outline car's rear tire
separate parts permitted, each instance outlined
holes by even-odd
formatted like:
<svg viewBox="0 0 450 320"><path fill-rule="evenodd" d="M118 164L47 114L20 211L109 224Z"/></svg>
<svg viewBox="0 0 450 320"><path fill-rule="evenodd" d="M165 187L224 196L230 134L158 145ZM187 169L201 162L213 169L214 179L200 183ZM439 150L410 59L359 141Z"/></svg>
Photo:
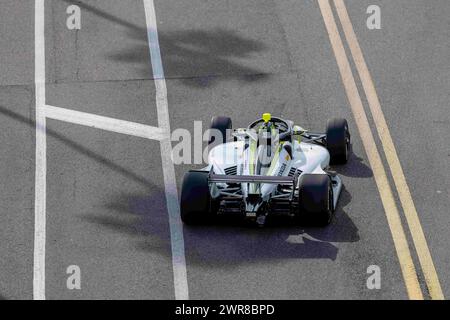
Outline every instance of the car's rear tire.
<svg viewBox="0 0 450 320"><path fill-rule="evenodd" d="M331 180L327 174L304 174L300 177L299 188L299 207L298 216L302 222L319 226L325 226L329 224L332 218L334 209L333 206L333 193Z"/></svg>
<svg viewBox="0 0 450 320"><path fill-rule="evenodd" d="M194 171L189 171L184 176L181 193L180 206L180 212L182 221L187 224L201 224L209 222L213 216L211 212L211 197L208 182L208 172Z"/></svg>
<svg viewBox="0 0 450 320"><path fill-rule="evenodd" d="M213 143L217 145L218 144L226 143L227 139L227 129L232 129L232 122L231 118L222 116L216 116L212 118L211 123L210 129L217 130L221 133L221 139L218 141L216 141L216 138L219 138L213 133L218 133L216 132L211 132L208 143L209 145Z"/></svg>
<svg viewBox="0 0 450 320"><path fill-rule="evenodd" d="M349 157L350 151L350 134L347 121L344 119L338 118L328 120L327 124L326 137L326 146L330 154L330 164L343 164L347 163Z"/></svg>

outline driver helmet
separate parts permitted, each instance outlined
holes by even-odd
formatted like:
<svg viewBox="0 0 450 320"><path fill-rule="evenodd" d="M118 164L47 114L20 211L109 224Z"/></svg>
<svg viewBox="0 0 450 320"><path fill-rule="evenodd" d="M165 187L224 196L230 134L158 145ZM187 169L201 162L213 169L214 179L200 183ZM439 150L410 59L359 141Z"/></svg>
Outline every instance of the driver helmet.
<svg viewBox="0 0 450 320"><path fill-rule="evenodd" d="M277 136L277 129L275 125L271 120L272 118L270 113L265 113L262 115L263 123L258 130L258 134L260 138L261 137L268 139L270 138L273 139Z"/></svg>
<svg viewBox="0 0 450 320"><path fill-rule="evenodd" d="M277 128L271 120L271 114L269 113L265 113L261 116L264 122L260 127L258 131L258 145L264 145L268 147L267 150L268 154L271 154L271 150L272 146L276 146L278 143L279 137Z"/></svg>

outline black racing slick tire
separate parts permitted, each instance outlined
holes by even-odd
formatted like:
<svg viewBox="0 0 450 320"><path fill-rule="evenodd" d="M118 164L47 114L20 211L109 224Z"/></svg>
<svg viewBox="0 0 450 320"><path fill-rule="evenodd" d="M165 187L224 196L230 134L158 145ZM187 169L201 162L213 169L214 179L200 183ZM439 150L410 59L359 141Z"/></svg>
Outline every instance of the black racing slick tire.
<svg viewBox="0 0 450 320"><path fill-rule="evenodd" d="M212 219L211 206L211 197L208 182L208 172L194 171L189 171L184 176L181 193L180 204L180 208L181 220L186 224L190 225L207 223Z"/></svg>
<svg viewBox="0 0 450 320"><path fill-rule="evenodd" d="M209 145L213 143L217 145L218 144L226 143L227 139L227 128L228 130L232 129L232 122L231 118L222 116L216 116L212 118L211 123L210 129L215 130L210 132L209 141L208 143ZM220 132L221 136L216 135Z"/></svg>
<svg viewBox="0 0 450 320"><path fill-rule="evenodd" d="M331 180L329 176L325 174L304 174L300 177L299 188L299 210L298 214L300 219L305 222L318 226L326 226L331 222L333 215L334 208L333 205L333 193Z"/></svg>
<svg viewBox="0 0 450 320"><path fill-rule="evenodd" d="M347 163L349 157L350 151L350 134L347 121L345 119L337 118L328 120L327 124L326 137L326 146L329 152L330 156L330 164L343 164Z"/></svg>

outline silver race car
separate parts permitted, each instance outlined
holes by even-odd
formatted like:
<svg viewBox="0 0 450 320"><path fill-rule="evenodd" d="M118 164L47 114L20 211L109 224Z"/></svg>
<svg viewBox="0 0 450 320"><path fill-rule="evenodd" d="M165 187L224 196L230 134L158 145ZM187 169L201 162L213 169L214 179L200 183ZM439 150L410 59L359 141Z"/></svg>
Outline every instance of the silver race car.
<svg viewBox="0 0 450 320"><path fill-rule="evenodd" d="M182 186L180 205L182 221L187 224L200 224L212 221L217 215L234 214L250 219L262 226L265 222L268 215L284 214L301 221L323 226L330 223L342 188L342 182L335 172L329 170L329 164L346 164L350 150L350 135L346 119L333 119L328 121L326 133L312 133L288 120L277 118L265 113L262 118L252 123L246 128L232 129L231 119L227 117L214 117L211 124L210 145L208 160L208 166L200 170L191 170L185 174Z"/></svg>

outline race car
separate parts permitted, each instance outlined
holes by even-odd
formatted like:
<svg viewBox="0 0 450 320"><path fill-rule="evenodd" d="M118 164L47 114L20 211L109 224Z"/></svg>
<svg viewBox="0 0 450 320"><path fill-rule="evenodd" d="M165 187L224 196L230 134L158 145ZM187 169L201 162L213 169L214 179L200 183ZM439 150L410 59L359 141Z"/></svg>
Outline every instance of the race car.
<svg viewBox="0 0 450 320"><path fill-rule="evenodd" d="M329 168L330 164L344 164L348 161L351 143L348 122L344 119L334 119L327 121L326 133L312 133L289 120L273 117L268 112L245 128L232 129L232 122L230 118L221 116L212 118L209 144L208 165L200 170L191 170L185 174L182 185L180 204L181 219L186 224L197 224L210 223L219 215L237 215L249 220L260 226L264 225L269 215L287 215L298 221L303 221L322 226L328 225L332 219L342 187L342 182L338 175Z"/></svg>

